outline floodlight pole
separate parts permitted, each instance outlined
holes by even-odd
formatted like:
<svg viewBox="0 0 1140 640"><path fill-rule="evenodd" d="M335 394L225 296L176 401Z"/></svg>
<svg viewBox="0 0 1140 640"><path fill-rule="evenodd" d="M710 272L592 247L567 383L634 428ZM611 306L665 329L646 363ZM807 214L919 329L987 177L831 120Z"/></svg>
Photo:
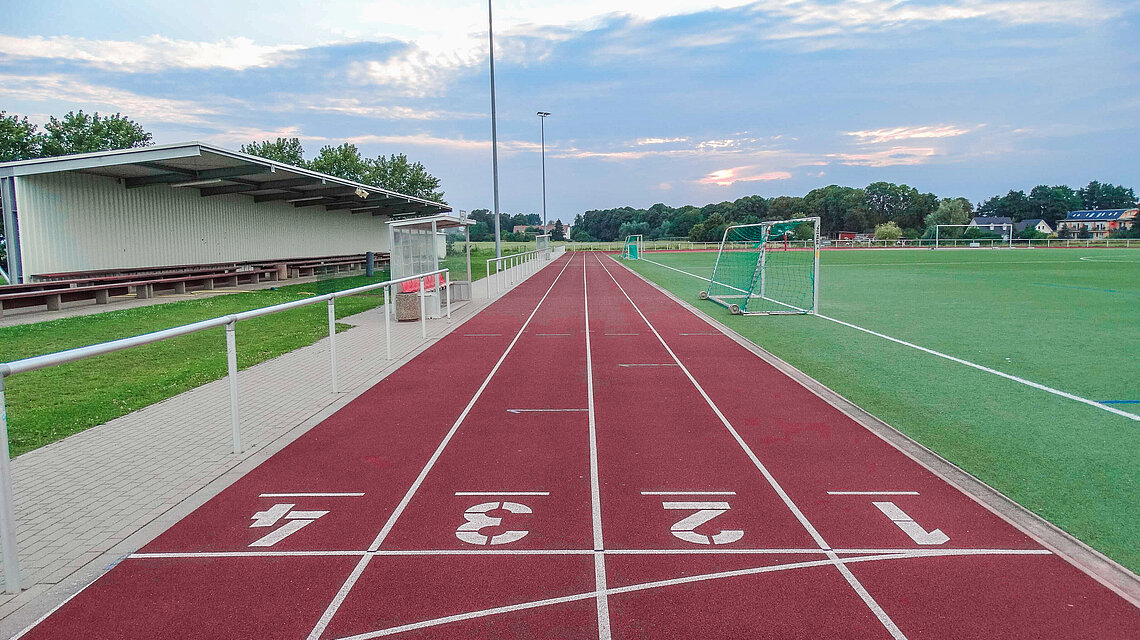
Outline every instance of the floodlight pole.
<svg viewBox="0 0 1140 640"><path fill-rule="evenodd" d="M499 198L497 152L496 96L495 89L493 25L492 6L492 0L488 0L489 48L490 80L493 171L493 184L494 230L496 257L502 257L501 238L501 222L499 208Z"/></svg>
<svg viewBox="0 0 1140 640"><path fill-rule="evenodd" d="M543 215L543 226L544 232L549 232L546 228L548 224L547 220L546 199L545 157L544 126L545 118L551 115L551 112L540 111L536 113L540 118L540 130L542 169L542 193Z"/></svg>

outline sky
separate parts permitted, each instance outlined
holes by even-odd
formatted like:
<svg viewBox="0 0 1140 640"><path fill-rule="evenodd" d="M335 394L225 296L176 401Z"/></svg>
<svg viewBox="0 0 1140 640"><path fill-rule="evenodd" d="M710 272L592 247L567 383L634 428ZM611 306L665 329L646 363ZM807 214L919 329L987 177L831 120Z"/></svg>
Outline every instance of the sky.
<svg viewBox="0 0 1140 640"><path fill-rule="evenodd" d="M546 121L547 202L550 220L570 221L584 210L626 206L704 204L753 195L800 195L828 183L859 187L881 179L977 202L995 194L1045 183L1080 186L1094 179L1139 187L1136 152L1140 142L1140 4L1132 0L632 0L627 2L494 0L501 211L542 212L539 110L553 113ZM76 109L128 115L153 133L156 144L197 140L235 149L252 140L299 137L310 158L324 145L353 142L368 156L403 152L441 178L447 201L458 210L492 207L491 134L486 3L465 0L369 1L260 1L0 0L0 109L39 121Z"/></svg>

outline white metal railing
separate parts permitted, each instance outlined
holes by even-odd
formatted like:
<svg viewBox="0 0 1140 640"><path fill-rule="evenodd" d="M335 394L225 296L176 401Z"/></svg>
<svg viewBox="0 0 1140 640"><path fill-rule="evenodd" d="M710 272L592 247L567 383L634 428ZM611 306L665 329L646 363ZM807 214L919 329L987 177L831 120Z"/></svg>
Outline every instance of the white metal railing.
<svg viewBox="0 0 1140 640"><path fill-rule="evenodd" d="M487 297L491 298L492 278L494 282L494 290L496 294L508 289L510 285L521 280L538 270L540 263L549 262L553 257L553 249L545 248L512 254L486 260L486 279ZM494 271L491 270L494 263Z"/></svg>
<svg viewBox="0 0 1140 640"><path fill-rule="evenodd" d="M331 391L338 394L335 334L336 329L335 302L337 298L357 295L383 289L386 351L388 360L392 359L390 315L386 310L393 300L392 287L410 281L419 280L418 294L420 305L421 336L427 339L426 324L425 279L436 276L442 276L447 318L451 318L451 302L449 268L433 271L233 314L150 333L0 364L0 544L2 548L5 589L7 593L19 593L20 577L13 506L13 494L4 383L8 376L41 369L186 335L213 328L225 327L232 441L232 449L235 454L242 452L237 376L236 326L237 322L327 301L328 311Z"/></svg>

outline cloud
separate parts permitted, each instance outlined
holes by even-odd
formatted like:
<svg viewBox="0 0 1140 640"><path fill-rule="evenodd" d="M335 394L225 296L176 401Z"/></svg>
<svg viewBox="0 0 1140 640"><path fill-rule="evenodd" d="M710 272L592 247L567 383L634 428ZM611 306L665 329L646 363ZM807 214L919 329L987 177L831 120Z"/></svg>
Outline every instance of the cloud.
<svg viewBox="0 0 1140 640"><path fill-rule="evenodd" d="M965 127L941 124L936 125L909 127L905 126L879 129L844 132L844 135L855 137L860 143L873 144L892 142L911 139L931 139L955 137L967 134L977 127Z"/></svg>
<svg viewBox="0 0 1140 640"><path fill-rule="evenodd" d="M206 116L218 113L217 109L190 101L150 97L111 87L88 84L69 76L61 75L27 76L0 73L0 89L7 100L23 100L35 102L55 102L80 103L84 108L97 107L107 107L107 111L121 112L133 119L152 122L158 121L170 124L202 124L206 122Z"/></svg>
<svg viewBox="0 0 1140 640"><path fill-rule="evenodd" d="M95 40L69 36L19 36L0 35L0 57L27 59L31 58L65 60L87 64L104 69L127 72L147 72L170 68L241 70L278 64L291 53L305 48L299 45L283 45L269 46L255 44L253 40L243 37L225 39L214 42L198 42L172 39L156 35L133 41Z"/></svg>
<svg viewBox="0 0 1140 640"><path fill-rule="evenodd" d="M283 105L283 110L292 110L296 107L310 111L388 120L447 120L477 118L484 117L484 114L447 111L425 108L394 105L384 105L352 98L336 98L321 96L301 98L291 104Z"/></svg>
<svg viewBox="0 0 1140 640"><path fill-rule="evenodd" d="M768 181L786 180L791 178L792 174L786 171L769 171L755 174L756 168L750 165L713 171L696 182L701 184L723 186L729 186L737 182Z"/></svg>
<svg viewBox="0 0 1140 640"><path fill-rule="evenodd" d="M635 144L639 146L665 144L685 142L689 139L685 137L662 138L658 137L649 137L647 138L640 138L635 141Z"/></svg>
<svg viewBox="0 0 1140 640"><path fill-rule="evenodd" d="M841 164L852 166L879 167L919 165L923 164L936 155L935 149L931 148L899 147L893 147L880 151L857 153L841 153L827 154L828 158L833 158Z"/></svg>

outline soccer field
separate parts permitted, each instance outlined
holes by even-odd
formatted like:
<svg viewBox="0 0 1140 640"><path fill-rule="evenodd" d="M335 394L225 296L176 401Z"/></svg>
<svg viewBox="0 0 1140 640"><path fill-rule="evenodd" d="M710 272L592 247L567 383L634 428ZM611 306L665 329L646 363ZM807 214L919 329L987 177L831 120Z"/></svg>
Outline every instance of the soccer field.
<svg viewBox="0 0 1140 640"><path fill-rule="evenodd" d="M652 252L628 265L978 477L1133 570L1140 570L1140 511L1140 483L1136 463L1140 456L1139 422L927 353L816 316L733 316L716 304L698 301L696 295L711 272L716 252ZM820 314L1135 414L1140 405L1140 335L1136 330L1140 301L1140 252L1125 250L882 250L822 252Z"/></svg>

